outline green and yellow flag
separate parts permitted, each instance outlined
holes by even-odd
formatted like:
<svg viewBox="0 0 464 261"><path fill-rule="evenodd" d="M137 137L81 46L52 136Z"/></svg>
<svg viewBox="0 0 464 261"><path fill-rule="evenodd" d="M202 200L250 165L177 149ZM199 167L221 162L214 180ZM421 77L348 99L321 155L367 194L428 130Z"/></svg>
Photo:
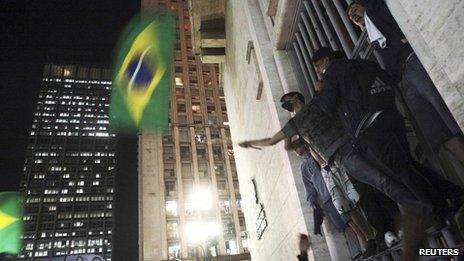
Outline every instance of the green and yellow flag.
<svg viewBox="0 0 464 261"><path fill-rule="evenodd" d="M23 214L22 207L23 203L22 196L17 192L0 192L0 253L19 254L21 247L21 238L23 230Z"/></svg>
<svg viewBox="0 0 464 261"><path fill-rule="evenodd" d="M168 123L168 116L170 101L171 74L175 36L175 18L167 13L148 18L139 18L130 23L121 37L118 49L119 51L116 57L110 108L110 124L113 131L131 133L141 129L154 131L167 129Z"/></svg>

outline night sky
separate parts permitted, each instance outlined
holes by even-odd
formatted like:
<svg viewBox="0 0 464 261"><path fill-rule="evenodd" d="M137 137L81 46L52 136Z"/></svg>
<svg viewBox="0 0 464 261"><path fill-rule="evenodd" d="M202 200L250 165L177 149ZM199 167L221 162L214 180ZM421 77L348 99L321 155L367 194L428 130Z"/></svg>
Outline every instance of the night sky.
<svg viewBox="0 0 464 261"><path fill-rule="evenodd" d="M11 190L17 190L19 186L19 179L23 166L26 145L32 121L33 109L40 84L43 65L47 55L52 49L66 50L89 51L93 53L95 58L94 62L110 64L118 36L124 26L139 9L140 1L128 0L58 0L54 1L44 0L29 1L15 0L0 0L0 124L0 191Z"/></svg>

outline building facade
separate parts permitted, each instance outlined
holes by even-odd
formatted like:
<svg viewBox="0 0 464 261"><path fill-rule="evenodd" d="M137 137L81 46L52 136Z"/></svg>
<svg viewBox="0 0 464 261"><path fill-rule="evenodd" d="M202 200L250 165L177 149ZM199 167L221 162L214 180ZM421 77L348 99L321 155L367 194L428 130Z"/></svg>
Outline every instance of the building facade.
<svg viewBox="0 0 464 261"><path fill-rule="evenodd" d="M373 48L366 39L366 33L350 22L346 14L346 9L351 0L228 0L222 15L225 20L224 53L216 55L215 60L221 63L221 71L232 139L237 141L269 137L281 129L292 115L280 108L280 97L288 91L300 91L308 98L312 97L315 83L320 80L310 60L315 50L324 46L340 52L348 57L377 60ZM301 161L292 153L286 152L281 144L260 151L242 149L234 144L243 210L249 234L249 250L253 260L293 260L298 253L297 234L302 233L310 235L311 246L309 253L309 260L351 260L344 235L335 231L327 221L323 223L323 237L313 235L313 213L307 202L299 167ZM457 47L464 35L458 31L462 26L464 4L460 1L428 2L418 1L387 1L388 6L430 75L456 119L462 125L462 84L463 78L462 51ZM462 185L464 180L461 166L444 150L428 154L426 146L408 124L410 144L418 159L432 161L431 165L450 180ZM203 27L211 18L218 19L216 8L203 8L212 4L209 0L192 0L194 18L201 19L194 24L193 31L199 31L194 40L195 49L209 48L211 35L219 36L216 30L208 31ZM265 229L260 224L261 209L265 210ZM414 115L408 115L409 123L414 124ZM201 54L202 58L210 59L209 55Z"/></svg>
<svg viewBox="0 0 464 261"><path fill-rule="evenodd" d="M20 258L30 260L36 258L48 258L76 254L93 254L102 256L107 260L111 260L112 217L113 189L115 166L115 136L109 132L109 98L111 90L112 71L104 67L73 63L58 62L49 62L45 66L27 149L20 190L25 194L25 211L24 215L25 229L23 237L24 243Z"/></svg>
<svg viewBox="0 0 464 261"><path fill-rule="evenodd" d="M203 63L192 49L192 33L187 0L143 0L142 5L142 15L154 8L166 8L177 14L177 41L174 51L173 81L171 92L170 129L164 135L143 133L139 137L139 260L174 260L178 258L185 260L192 260L207 256L239 255L247 251L246 239L247 235L243 212L241 210L241 198L231 139L219 65Z"/></svg>

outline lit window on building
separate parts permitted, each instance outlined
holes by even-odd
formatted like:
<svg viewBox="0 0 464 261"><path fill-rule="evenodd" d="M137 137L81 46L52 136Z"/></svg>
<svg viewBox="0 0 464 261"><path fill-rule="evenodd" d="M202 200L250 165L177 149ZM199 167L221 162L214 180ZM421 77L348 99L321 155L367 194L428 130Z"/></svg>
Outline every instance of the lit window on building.
<svg viewBox="0 0 464 261"><path fill-rule="evenodd" d="M26 245L25 249L28 250L33 250L34 244L33 243L30 243L26 244Z"/></svg>
<svg viewBox="0 0 464 261"><path fill-rule="evenodd" d="M199 103L192 103L192 112L195 113L201 113L201 108Z"/></svg>
<svg viewBox="0 0 464 261"><path fill-rule="evenodd" d="M183 79L180 77L175 77L175 84L178 86L183 86Z"/></svg>
<svg viewBox="0 0 464 261"><path fill-rule="evenodd" d="M171 216L177 216L178 214L178 205L176 201L166 201L166 215Z"/></svg>
<svg viewBox="0 0 464 261"><path fill-rule="evenodd" d="M220 210L225 214L229 214L230 212L230 201L228 200L221 200L219 203Z"/></svg>
<svg viewBox="0 0 464 261"><path fill-rule="evenodd" d="M171 239L175 239L179 237L178 225L177 221L171 221L167 222L167 237Z"/></svg>
<svg viewBox="0 0 464 261"><path fill-rule="evenodd" d="M166 181L165 184L165 190L166 196L175 196L177 193L176 185L175 182L171 181Z"/></svg>
<svg viewBox="0 0 464 261"><path fill-rule="evenodd" d="M178 245L169 245L168 248L168 259L171 260L178 260L176 259L180 258L180 246Z"/></svg>
<svg viewBox="0 0 464 261"><path fill-rule="evenodd" d="M43 160L41 159L37 159L33 162L39 164L43 163Z"/></svg>
<svg viewBox="0 0 464 261"><path fill-rule="evenodd" d="M239 198L237 199L236 200L236 205L239 210L241 210L241 206L242 208L241 203L241 199Z"/></svg>
<svg viewBox="0 0 464 261"><path fill-rule="evenodd" d="M235 240L228 240L224 242L225 244L225 248L227 253L231 255L233 255L238 254L238 250Z"/></svg>

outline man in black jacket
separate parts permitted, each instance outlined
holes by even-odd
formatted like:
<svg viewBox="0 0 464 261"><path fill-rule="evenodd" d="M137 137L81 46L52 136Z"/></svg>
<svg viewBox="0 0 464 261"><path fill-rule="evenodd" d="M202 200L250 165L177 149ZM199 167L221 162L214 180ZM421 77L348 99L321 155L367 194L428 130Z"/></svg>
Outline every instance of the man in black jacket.
<svg viewBox="0 0 464 261"><path fill-rule="evenodd" d="M399 84L400 89L408 106L417 122L424 137L430 144L434 150L438 150L442 146L449 150L460 162L464 164L464 140L459 127L427 73L390 12L387 6L383 0L355 0L348 8L347 12L350 19L361 28L366 27L370 42L376 42L376 48L380 54L387 70Z"/></svg>
<svg viewBox="0 0 464 261"><path fill-rule="evenodd" d="M392 88L393 82L388 74L373 62L365 60L352 60L345 58L335 59L335 55L327 48L323 47L315 52L312 59L318 73L322 74L322 89L315 98L322 109L331 114L338 116L345 130L356 142L358 149L367 149L366 157L375 162L380 166L387 165L386 172L392 177L402 182L416 197L424 202L437 205L444 203L436 200L441 197L431 185L415 168L407 146L406 133L400 130L405 128L403 120L395 106Z"/></svg>

